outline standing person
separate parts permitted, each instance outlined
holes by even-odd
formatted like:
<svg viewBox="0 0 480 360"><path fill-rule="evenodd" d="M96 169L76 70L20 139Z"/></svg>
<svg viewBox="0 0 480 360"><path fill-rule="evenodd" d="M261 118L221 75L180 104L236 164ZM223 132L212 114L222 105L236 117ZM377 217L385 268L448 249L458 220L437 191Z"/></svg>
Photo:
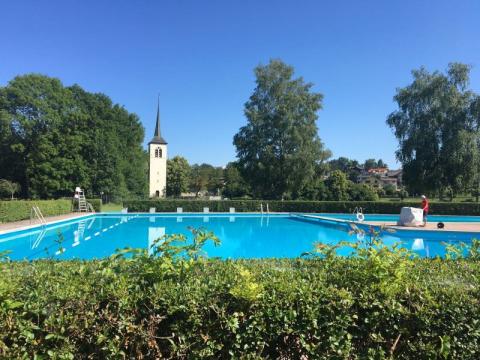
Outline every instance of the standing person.
<svg viewBox="0 0 480 360"><path fill-rule="evenodd" d="M426 196L424 195L421 196L422 200L423 220L423 226L425 227L427 223L427 218L429 210L429 202Z"/></svg>

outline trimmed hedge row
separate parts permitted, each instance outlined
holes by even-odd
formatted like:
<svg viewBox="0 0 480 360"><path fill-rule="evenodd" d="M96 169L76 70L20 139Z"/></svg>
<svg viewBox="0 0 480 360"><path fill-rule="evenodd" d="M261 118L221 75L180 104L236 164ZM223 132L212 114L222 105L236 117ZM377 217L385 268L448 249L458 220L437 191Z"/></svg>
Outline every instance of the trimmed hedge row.
<svg viewBox="0 0 480 360"><path fill-rule="evenodd" d="M352 258L341 258L330 261L317 259L242 261L205 260L192 262L181 268L157 258L113 259L98 261L48 261L0 263L0 358L116 359L124 358L226 359L230 358L333 359L441 359L480 359L480 262L463 260L412 260L405 264L394 261L386 263L388 271L371 261Z"/></svg>
<svg viewBox="0 0 480 360"><path fill-rule="evenodd" d="M101 212L102 208L102 200L97 198L95 199L87 199L87 202L91 203L93 207L96 212Z"/></svg>
<svg viewBox="0 0 480 360"><path fill-rule="evenodd" d="M15 200L13 201L0 201L0 222L9 222L29 219L32 206L37 205L41 210L44 216L52 216L65 214L71 212L71 200Z"/></svg>
<svg viewBox="0 0 480 360"><path fill-rule="evenodd" d="M224 200L220 201L198 200L164 199L166 200L138 200L124 201L123 205L128 208L130 212L147 212L151 208L155 207L157 212L175 212L177 207L182 207L185 212L202 212L204 207L209 207L210 211L215 212L228 212L230 207L234 207L237 212L259 212L261 203L263 203L264 211L268 202L270 212L296 212L319 213L352 213L356 207L362 207L365 213L376 214L399 214L402 206L420 207L420 202L397 202L363 201L289 201L267 200ZM480 203L473 203L432 202L430 206L430 214L455 215L480 215Z"/></svg>
<svg viewBox="0 0 480 360"><path fill-rule="evenodd" d="M32 206L37 205L40 209L45 217L50 216L61 215L70 213L72 209L72 201L69 199L60 199L56 200L24 200L0 201L0 223L2 223L29 219ZM94 208L97 212L101 211L101 206L102 204L101 199L88 199L87 201L91 203Z"/></svg>

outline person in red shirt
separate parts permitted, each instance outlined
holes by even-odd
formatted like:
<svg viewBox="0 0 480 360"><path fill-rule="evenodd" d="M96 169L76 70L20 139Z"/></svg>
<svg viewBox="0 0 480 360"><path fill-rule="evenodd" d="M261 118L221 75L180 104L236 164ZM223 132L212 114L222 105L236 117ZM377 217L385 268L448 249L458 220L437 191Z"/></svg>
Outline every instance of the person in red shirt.
<svg viewBox="0 0 480 360"><path fill-rule="evenodd" d="M424 195L421 196L422 200L423 220L423 226L426 226L427 222L427 218L429 210L429 202L426 196Z"/></svg>

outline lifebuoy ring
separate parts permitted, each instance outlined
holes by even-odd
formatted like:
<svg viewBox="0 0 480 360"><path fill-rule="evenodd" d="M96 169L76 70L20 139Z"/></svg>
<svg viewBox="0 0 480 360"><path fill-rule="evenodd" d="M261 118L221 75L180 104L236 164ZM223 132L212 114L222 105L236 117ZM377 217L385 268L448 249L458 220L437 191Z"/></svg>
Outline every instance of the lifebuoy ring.
<svg viewBox="0 0 480 360"><path fill-rule="evenodd" d="M356 215L357 219L359 222L363 222L365 218L363 213L357 213Z"/></svg>

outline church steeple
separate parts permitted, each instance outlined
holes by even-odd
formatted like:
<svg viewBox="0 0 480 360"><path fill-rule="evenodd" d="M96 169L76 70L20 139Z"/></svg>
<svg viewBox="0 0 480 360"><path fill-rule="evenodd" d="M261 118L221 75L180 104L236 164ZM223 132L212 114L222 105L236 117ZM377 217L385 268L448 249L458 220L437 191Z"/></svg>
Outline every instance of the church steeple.
<svg viewBox="0 0 480 360"><path fill-rule="evenodd" d="M167 143L163 138L161 135L160 123L159 104L159 100L158 98L157 108L156 125L155 129L154 136L150 142L149 144L167 144Z"/></svg>
<svg viewBox="0 0 480 360"><path fill-rule="evenodd" d="M166 196L166 191L167 177L166 179L167 169L168 149L167 143L161 134L160 121L159 102L158 100L157 109L157 114L154 135L148 146L149 158L149 196L157 198Z"/></svg>

